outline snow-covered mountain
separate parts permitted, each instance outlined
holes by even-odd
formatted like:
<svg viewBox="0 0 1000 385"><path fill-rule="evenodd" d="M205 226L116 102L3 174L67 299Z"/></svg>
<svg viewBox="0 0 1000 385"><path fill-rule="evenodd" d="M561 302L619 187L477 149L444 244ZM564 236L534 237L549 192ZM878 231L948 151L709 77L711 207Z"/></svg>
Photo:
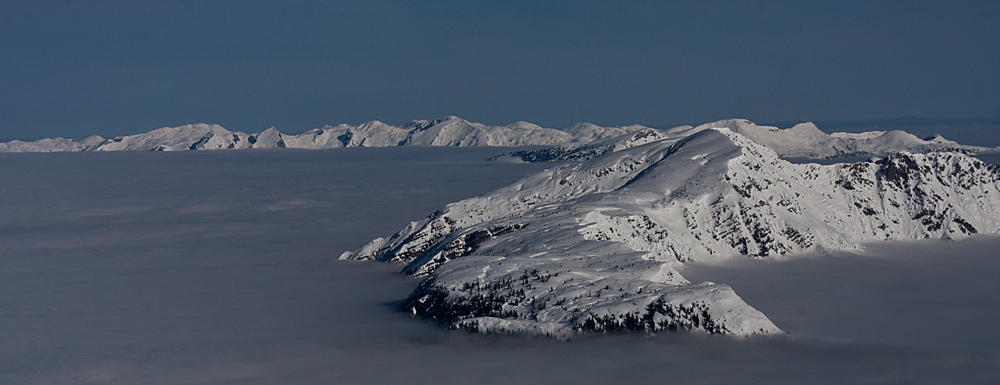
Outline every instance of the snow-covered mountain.
<svg viewBox="0 0 1000 385"><path fill-rule="evenodd" d="M860 249L863 242L880 240L966 237L974 233L1000 233L1000 169L957 152L901 153L868 162L835 165L795 164L780 159L776 151L744 135L745 127L719 125L696 130L679 138L645 141L669 132L636 133L628 146L594 155L591 159L562 165L528 177L487 195L454 203L386 238L378 238L355 252L345 252L341 258L405 263L404 273L427 277L403 304L408 311L453 327L495 332L525 332L563 337L589 330L693 330L740 335L780 333L780 329L724 284L688 282L681 274L683 263L738 257L772 258L795 252ZM820 148L807 142L789 148Z"/></svg>
<svg viewBox="0 0 1000 385"><path fill-rule="evenodd" d="M642 126L602 127L586 123L575 124L563 130L544 128L527 122L518 122L505 126L489 126L464 120L453 115L431 121L415 120L400 126L393 126L377 121L368 122L355 126L344 124L313 129L298 135L283 134L273 127L260 133L250 134L229 131L219 125L197 124L160 128L146 133L105 139L99 136L76 139L53 138L29 142L15 141L0 143L0 152L116 151L167 151L221 149L270 148L280 147L310 149L319 149L345 147L386 147L410 145L433 146L514 146L567 144L574 145L615 137L629 132L646 129Z"/></svg>
<svg viewBox="0 0 1000 385"><path fill-rule="evenodd" d="M745 119L729 119L697 126L679 126L667 130L641 129L625 133L621 136L584 144L570 144L532 151L519 151L495 158L510 157L530 162L560 160L577 160L588 159L652 140L679 140L702 131L715 128L727 128L771 149L783 157L797 158L826 159L853 156L884 156L904 151L914 153L949 151L971 154L995 151L999 149L959 144L938 135L922 139L903 131L875 131L860 133L824 133L811 123L802 123L786 129L768 126L759 126Z"/></svg>

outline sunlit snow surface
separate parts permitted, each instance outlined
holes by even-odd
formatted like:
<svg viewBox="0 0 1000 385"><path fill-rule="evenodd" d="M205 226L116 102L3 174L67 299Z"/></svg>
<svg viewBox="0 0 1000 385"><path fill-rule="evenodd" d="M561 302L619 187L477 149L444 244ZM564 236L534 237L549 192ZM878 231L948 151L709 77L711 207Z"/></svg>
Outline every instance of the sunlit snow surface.
<svg viewBox="0 0 1000 385"><path fill-rule="evenodd" d="M450 202L486 193L553 164L518 164L481 161L508 149L403 147L382 149L157 153L2 154L0 162L0 383L226 384L233 383L555 383L668 382L697 383L993 383L1000 380L1000 333L994 325L1000 317L999 237L975 237L964 241L884 244L869 247L866 255L808 256L783 262L741 261L721 266L686 265L682 273L692 281L710 280L725 283L791 335L743 340L726 337L664 333L648 339L640 335L594 336L570 341L477 335L445 330L395 311L392 306L410 293L417 282L395 273L401 267L378 263L333 261L341 251L356 249L374 237L386 235Z"/></svg>

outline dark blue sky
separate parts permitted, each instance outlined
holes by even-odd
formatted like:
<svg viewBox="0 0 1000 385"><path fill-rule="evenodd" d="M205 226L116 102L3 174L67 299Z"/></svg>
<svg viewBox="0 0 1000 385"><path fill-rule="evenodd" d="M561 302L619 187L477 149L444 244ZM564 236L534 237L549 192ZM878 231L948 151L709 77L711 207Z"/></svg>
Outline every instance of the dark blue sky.
<svg viewBox="0 0 1000 385"><path fill-rule="evenodd" d="M275 2L227 1L34 1L0 1L0 139L31 139L49 136L118 135L195 122L218 123L232 130L258 132L272 125L292 134L325 124L356 123L378 119L392 124L451 115L498 126L520 120L558 128L580 120L609 126L636 123L659 126L741 117L759 121L868 119L902 117L1000 117L1000 2L920 1L741 2L573 1L560 2L514 1L480 2L454 1Z"/></svg>

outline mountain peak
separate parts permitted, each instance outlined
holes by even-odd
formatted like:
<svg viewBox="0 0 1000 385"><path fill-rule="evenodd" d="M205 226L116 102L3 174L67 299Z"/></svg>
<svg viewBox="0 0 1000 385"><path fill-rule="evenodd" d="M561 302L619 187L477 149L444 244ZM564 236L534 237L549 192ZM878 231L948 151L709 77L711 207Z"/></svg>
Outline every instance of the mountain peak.
<svg viewBox="0 0 1000 385"><path fill-rule="evenodd" d="M812 122L803 122L797 124L791 127L786 130L790 130L793 132L800 132L819 133L823 132Z"/></svg>

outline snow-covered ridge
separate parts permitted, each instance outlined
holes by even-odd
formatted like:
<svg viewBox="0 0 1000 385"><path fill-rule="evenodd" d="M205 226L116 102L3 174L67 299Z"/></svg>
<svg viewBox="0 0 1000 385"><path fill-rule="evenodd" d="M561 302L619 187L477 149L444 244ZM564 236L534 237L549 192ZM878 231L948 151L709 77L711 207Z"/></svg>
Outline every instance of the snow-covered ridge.
<svg viewBox="0 0 1000 385"><path fill-rule="evenodd" d="M556 146L540 150L518 152L507 155L524 161L583 160L658 140L677 141L706 129L727 128L775 151L783 157L832 158L844 156L883 156L903 151L922 153L934 151L952 151L972 154L998 150L982 147L962 145L939 136L921 139L902 131L875 131L855 134L841 133L825 134L809 122L786 129L756 125L748 120L732 119L697 126L681 126L662 131L637 125L614 127L603 127L587 123L577 123L560 130L542 127L526 122L518 122L505 126L488 126L449 116L433 120L415 120L398 127L375 121L354 125L323 126L297 135L283 134L273 127L259 133L232 132L218 125L198 124L160 128L146 133L105 139L97 135L78 139L48 138L30 142L14 141L0 143L0 152L127 151L164 151L273 148L321 149L347 147L386 147L411 145L430 146L522 146L533 145Z"/></svg>
<svg viewBox="0 0 1000 385"><path fill-rule="evenodd" d="M519 151L495 158L510 157L530 162L558 160L582 160L630 147L640 134L644 137L655 137L659 140L677 141L707 129L727 128L771 149L783 157L796 158L826 159L853 156L885 156L901 152L922 153L948 151L972 154L995 151L999 149L959 144L939 136L922 139L903 131L873 131L861 133L824 133L811 123L802 123L786 129L768 126L759 126L745 119L729 119L696 126L679 126L665 131L650 129L640 130L618 137L586 144L564 145L533 151Z"/></svg>
<svg viewBox="0 0 1000 385"><path fill-rule="evenodd" d="M1000 233L1000 195L998 169L960 153L896 154L877 161L826 166L788 163L773 150L727 127L708 127L676 140L660 140L599 154L588 160L562 165L528 177L487 195L454 203L387 238L378 238L357 251L344 253L340 258L391 261L407 264L402 272L427 277L403 304L407 310L450 326L482 331L535 333L563 337L590 330L692 330L740 335L777 333L781 330L724 284L688 282L680 273L683 263L738 257L772 258L802 251L849 250L861 248L862 242L894 239L961 238L977 233Z"/></svg>
<svg viewBox="0 0 1000 385"><path fill-rule="evenodd" d="M646 128L641 126L602 127L586 123L575 124L563 130L544 128L527 122L518 122L505 126L489 126L464 120L452 115L431 121L415 120L400 126L393 126L377 121L368 122L355 126L344 124L313 129L298 135L283 134L273 127L260 133L250 134L229 131L219 125L197 124L160 128L146 133L105 139L97 135L79 139L50 138L30 142L16 141L0 143L0 152L124 151L168 151L267 148L287 148L318 149L348 147L386 147L410 145L435 146L514 146L567 144L576 145L618 136Z"/></svg>

